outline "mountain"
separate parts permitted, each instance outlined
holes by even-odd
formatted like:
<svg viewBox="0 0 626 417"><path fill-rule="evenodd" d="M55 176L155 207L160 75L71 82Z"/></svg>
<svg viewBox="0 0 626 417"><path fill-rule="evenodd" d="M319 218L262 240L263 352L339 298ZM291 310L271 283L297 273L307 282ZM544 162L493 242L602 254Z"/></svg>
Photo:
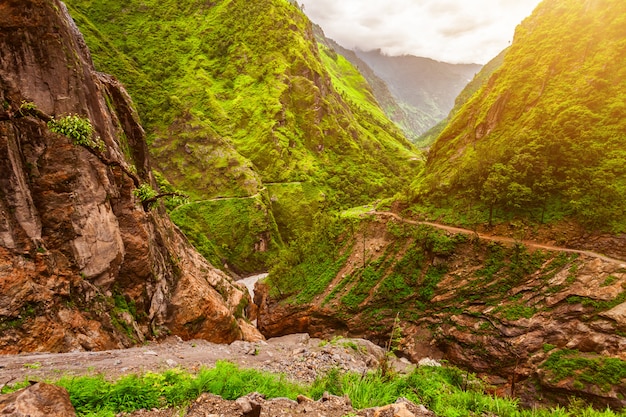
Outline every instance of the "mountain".
<svg viewBox="0 0 626 417"><path fill-rule="evenodd" d="M173 2L131 0L126 2L70 0L70 9L87 38L98 67L120 77L136 100L148 137L157 170L175 187L192 196L189 203L173 209L172 217L210 261L243 274L265 269L268 262L283 246L312 227L314 217L320 210L363 204L371 199L390 197L407 185L404 178L416 176L422 167L421 155L385 115L371 95L363 92L367 82L349 62L333 57L331 51L318 49L311 23L297 7L283 0L262 0L251 3L243 0L208 2L196 0Z"/></svg>
<svg viewBox="0 0 626 417"><path fill-rule="evenodd" d="M481 68L481 69L459 94L455 100L454 106L446 118L442 120L418 138L416 142L422 146L431 145L437 138L449 123L452 118L458 113L466 102L486 83L493 73L502 65L507 49L505 49Z"/></svg>
<svg viewBox="0 0 626 417"><path fill-rule="evenodd" d="M95 71L84 41L61 1L11 0L2 2L0 16L0 170L0 313L0 352L94 350L125 347L169 334L225 342L259 335L244 318L250 302L247 290L206 262L172 223L158 200L144 133L127 92L115 78Z"/></svg>
<svg viewBox="0 0 626 417"><path fill-rule="evenodd" d="M364 66L358 62L363 62L369 66L376 76L383 80L400 108L400 112L391 107L385 109L393 120L398 122L410 135L414 140L446 117L448 113L453 107L457 96L483 66L476 64L453 64L441 62L430 59L408 55L400 56L386 56L380 50L366 51L355 50L353 54L346 55L360 70ZM353 61L354 55L358 60ZM380 94L384 96L384 89Z"/></svg>
<svg viewBox="0 0 626 417"><path fill-rule="evenodd" d="M416 188L422 199L479 217L486 222L518 216L540 223L565 218L575 219L589 230L626 231L626 183L624 121L624 83L626 71L621 64L625 56L623 23L626 18L626 6L623 2L607 0L589 1L570 0L565 2L545 1L517 29L514 42L505 55L503 64L451 119L430 150L425 177Z"/></svg>
<svg viewBox="0 0 626 417"><path fill-rule="evenodd" d="M568 402L572 395L601 407L626 407L625 315L626 303L626 151L625 106L626 3L615 0L546 0L517 28L513 44L478 76L463 94L428 154L425 172L413 179L412 193L404 200L380 203L376 212L370 207L345 211L293 257L299 260L294 266L278 264L256 294L255 302L260 305L259 328L267 337L300 330L318 336L359 335L382 344L401 334L400 352L416 361L424 357L442 358L482 374L502 392L519 395L524 405L533 406L549 400Z"/></svg>
<svg viewBox="0 0 626 417"><path fill-rule="evenodd" d="M481 375L496 390L519 398L526 407L544 406L555 402L566 406L573 395L601 408L626 406L626 362L623 356L626 322L626 260L611 259L584 251L567 251L543 243L476 233L472 230L430 225L389 212L378 213L346 213L308 242L309 249L299 253L300 263L290 268L274 268L266 281L256 286L255 302L259 307L258 328L267 337L300 332L323 338L340 336L363 337L385 347L393 338L399 354L416 362L426 358L442 359Z"/></svg>
<svg viewBox="0 0 626 417"><path fill-rule="evenodd" d="M324 46L328 52L335 55L339 54L353 65L365 79L369 85L362 87L368 90L388 117L401 128L405 135L412 140L416 137L416 132L422 131L423 126L429 122L425 116L419 117L413 117L406 111L402 107L395 97L391 93L387 84L384 80L377 76L367 63L360 59L354 51L345 48L340 45L331 39L326 37L321 27L314 24L313 27L315 35L317 41Z"/></svg>

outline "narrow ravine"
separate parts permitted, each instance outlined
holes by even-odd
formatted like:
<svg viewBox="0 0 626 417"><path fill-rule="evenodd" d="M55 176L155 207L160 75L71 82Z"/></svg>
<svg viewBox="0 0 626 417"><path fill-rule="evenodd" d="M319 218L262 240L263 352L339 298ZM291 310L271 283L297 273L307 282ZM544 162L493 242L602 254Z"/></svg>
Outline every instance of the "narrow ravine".
<svg viewBox="0 0 626 417"><path fill-rule="evenodd" d="M261 279L263 279L268 276L268 273L262 273L256 275L250 276L237 281L237 282L242 283L246 286L249 292L252 299L254 299L254 287L257 281Z"/></svg>

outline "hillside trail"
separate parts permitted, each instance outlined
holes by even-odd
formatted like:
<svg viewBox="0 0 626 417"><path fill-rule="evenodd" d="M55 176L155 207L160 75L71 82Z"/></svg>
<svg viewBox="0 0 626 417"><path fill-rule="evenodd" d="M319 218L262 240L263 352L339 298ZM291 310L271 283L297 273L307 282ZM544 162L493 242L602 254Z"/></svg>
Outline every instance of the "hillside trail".
<svg viewBox="0 0 626 417"><path fill-rule="evenodd" d="M198 200L190 201L179 205L174 208L170 213L170 214L178 210L183 207L189 206L195 204L209 202L219 201L240 200L252 199L257 197L260 195L260 191L256 193L248 196L228 197L215 197L210 199Z"/></svg>
<svg viewBox="0 0 626 417"><path fill-rule="evenodd" d="M267 190L266 186L279 185L285 185L302 184L302 181L297 181L293 182L284 182L264 183L264 186L258 190L255 194L244 196L224 197L220 196L212 198L199 200L190 201L179 205L174 208L171 212L173 212L183 207L195 204L209 202L220 201L239 200L243 200L257 198L263 192Z"/></svg>
<svg viewBox="0 0 626 417"><path fill-rule="evenodd" d="M479 233L473 230L450 226L434 222L413 220L402 217L397 214L392 212L371 210L368 214L391 217L401 222L414 225L425 225L454 233L459 233L469 235L473 235L483 240L501 243L516 244L522 244L529 248L540 249L562 252L579 254L603 260L607 262L619 264L622 267L626 267L626 260L609 257L592 251L575 249L546 244L534 241L514 239L509 237Z"/></svg>

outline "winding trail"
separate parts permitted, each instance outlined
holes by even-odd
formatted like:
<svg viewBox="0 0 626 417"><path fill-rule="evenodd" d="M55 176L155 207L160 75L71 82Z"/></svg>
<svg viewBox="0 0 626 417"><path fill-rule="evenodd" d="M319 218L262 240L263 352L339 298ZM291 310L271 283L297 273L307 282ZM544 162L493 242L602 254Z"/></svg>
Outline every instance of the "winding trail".
<svg viewBox="0 0 626 417"><path fill-rule="evenodd" d="M372 210L366 214L371 214L381 216L391 217L401 222L416 225L427 225L442 230L448 231L454 233L458 233L476 236L481 239L501 243L508 243L513 244L520 243L530 248L543 249L551 251L557 251L569 253L574 253L596 258L607 262L619 264L622 267L626 268L626 260L613 258L591 251L574 249L562 247L539 243L534 241L522 240L501 236L489 235L476 232L472 230L425 221L419 221L407 219L400 216L395 213L389 212L381 212Z"/></svg>
<svg viewBox="0 0 626 417"><path fill-rule="evenodd" d="M252 195L247 196L233 197L217 197L209 199L197 200L187 202L179 205L172 210L170 214L174 212L183 207L201 203L217 201L240 200L250 199L258 197L264 189L263 189L258 192Z"/></svg>

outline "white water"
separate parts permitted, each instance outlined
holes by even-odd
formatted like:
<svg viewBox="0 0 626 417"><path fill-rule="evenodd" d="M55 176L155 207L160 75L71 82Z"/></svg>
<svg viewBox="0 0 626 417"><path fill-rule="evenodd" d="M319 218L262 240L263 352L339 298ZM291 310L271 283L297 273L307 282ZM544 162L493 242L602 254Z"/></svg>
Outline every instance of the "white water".
<svg viewBox="0 0 626 417"><path fill-rule="evenodd" d="M268 273L263 273L256 275L247 277L238 281L239 282L244 284L247 288L249 292L252 299L254 299L254 289L255 283L259 280L264 278L267 277Z"/></svg>

